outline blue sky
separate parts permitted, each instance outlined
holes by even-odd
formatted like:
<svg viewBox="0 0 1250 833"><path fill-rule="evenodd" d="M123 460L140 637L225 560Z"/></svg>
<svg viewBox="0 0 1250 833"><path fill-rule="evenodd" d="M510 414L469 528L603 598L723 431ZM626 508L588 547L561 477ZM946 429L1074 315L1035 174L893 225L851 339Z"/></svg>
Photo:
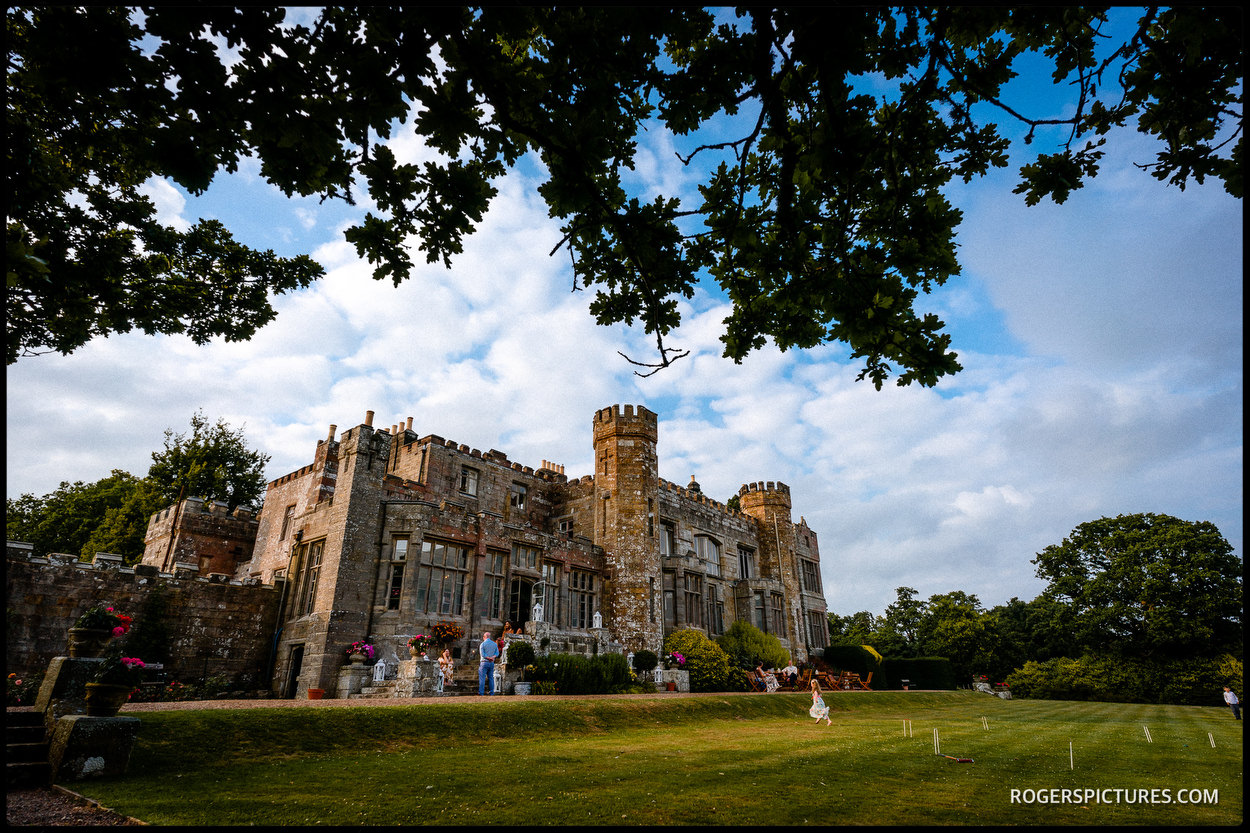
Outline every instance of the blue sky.
<svg viewBox="0 0 1250 833"><path fill-rule="evenodd" d="M7 495L50 493L63 480L94 481L116 468L143 475L167 428L183 432L197 409L242 428L251 446L272 455L267 474L272 479L305 465L332 423L341 431L360 423L369 409L383 428L413 416L415 428L536 466L544 459L562 463L570 477L592 473L591 418L596 409L616 403L644 405L660 414L660 476L683 485L694 475L708 494L724 501L748 481L779 480L791 485L794 509L818 533L826 597L835 612L882 611L902 585L924 596L963 589L988 607L1042 591L1029 560L1085 520L1151 511L1211 522L1242 552L1242 206L1215 184L1169 189L1132 165L1153 157L1150 141L1130 133L1107 155L1102 175L1061 205L1025 206L1012 168L949 192L965 217L958 236L963 274L917 303L945 320L965 370L937 387L871 388L841 345L783 353L768 347L737 365L720 357L719 333L727 308L713 286L683 304L684 324L668 341L691 355L645 380L617 352L650 361L654 343L639 330L597 327L587 312L588 293L574 291L566 252L548 256L560 237L537 194L538 167L529 159L502 181L492 209L451 270L421 264L403 287L375 282L341 235L354 210L339 203L287 199L260 179L252 163L194 200L165 182L148 184L169 223L220 218L247 244L283 253L310 252L326 266L327 276L308 290L277 299L278 318L248 343L195 346L184 338L128 334L97 340L72 355L23 359L8 369ZM643 134L633 189L690 195L696 180L672 155L674 139L655 129ZM402 162L425 158L426 150L405 130L389 142Z"/></svg>

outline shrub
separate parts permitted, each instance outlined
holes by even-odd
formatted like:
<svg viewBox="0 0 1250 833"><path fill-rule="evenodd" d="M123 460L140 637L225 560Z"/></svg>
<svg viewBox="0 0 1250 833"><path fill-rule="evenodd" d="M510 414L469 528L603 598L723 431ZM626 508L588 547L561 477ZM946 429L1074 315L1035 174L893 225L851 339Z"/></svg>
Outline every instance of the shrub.
<svg viewBox="0 0 1250 833"><path fill-rule="evenodd" d="M1007 681L1015 698L1188 705L1219 705L1222 701L1222 686L1227 685L1239 692L1242 678L1242 662L1228 654L1213 658L1196 658L1166 661L1108 656L1084 656L1078 659L1063 657L1039 662L1031 661L1010 674Z"/></svg>
<svg viewBox="0 0 1250 833"><path fill-rule="evenodd" d="M948 659L937 657L919 657L917 658L885 658L881 665L884 678L889 681L889 685L901 687L903 679L909 680L911 689L955 690L956 686L955 673ZM874 688L881 687L874 684Z"/></svg>
<svg viewBox="0 0 1250 833"><path fill-rule="evenodd" d="M730 661L728 655L702 632L694 629L686 628L671 632L665 639L661 650L665 653L681 653L686 659L685 669L689 672L691 691L717 691L730 690Z"/></svg>
<svg viewBox="0 0 1250 833"><path fill-rule="evenodd" d="M658 657L653 651L643 649L635 653L633 657L633 666L634 670L640 673L645 673L654 670L657 666L659 661Z"/></svg>
<svg viewBox="0 0 1250 833"><path fill-rule="evenodd" d="M633 681L625 657L620 654L600 654L589 657L569 654L552 654L534 660L532 677L536 684L544 682L554 683L561 694L605 694L627 690Z"/></svg>
<svg viewBox="0 0 1250 833"><path fill-rule="evenodd" d="M517 668L523 668L534 663L535 657L535 651L532 644L526 641L507 642L507 662L510 667Z"/></svg>
<svg viewBox="0 0 1250 833"><path fill-rule="evenodd" d="M782 645L776 636L766 633L744 620L737 620L723 634L716 639L716 644L727 654L732 665L744 669L753 669L761 664L766 668L781 668L789 663L789 653Z"/></svg>

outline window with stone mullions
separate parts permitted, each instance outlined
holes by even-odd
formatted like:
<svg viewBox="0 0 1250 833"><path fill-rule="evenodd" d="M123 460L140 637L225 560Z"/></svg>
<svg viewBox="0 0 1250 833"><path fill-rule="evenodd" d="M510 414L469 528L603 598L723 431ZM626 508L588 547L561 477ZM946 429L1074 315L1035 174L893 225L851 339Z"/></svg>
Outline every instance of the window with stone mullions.
<svg viewBox="0 0 1250 833"><path fill-rule="evenodd" d="M769 632L780 638L786 638L786 633L784 611L784 598L782 594L774 593L770 593L770 625Z"/></svg>
<svg viewBox="0 0 1250 833"><path fill-rule="evenodd" d="M590 628L593 623L593 615L597 607L595 588L595 576L591 573L572 569L569 574L570 621L569 626L573 628Z"/></svg>
<svg viewBox="0 0 1250 833"><path fill-rule="evenodd" d="M387 602L386 606L388 610L397 610L400 606L406 557L409 542L407 538L394 538L392 546L390 578Z"/></svg>
<svg viewBox="0 0 1250 833"><path fill-rule="evenodd" d="M821 592L821 586L818 567L816 563L805 559L801 559L801 577L804 591L815 593Z"/></svg>
<svg viewBox="0 0 1250 833"><path fill-rule="evenodd" d="M683 573L683 585L686 620L686 624L693 627L703 627L702 604L702 576L694 573Z"/></svg>
<svg viewBox="0 0 1250 833"><path fill-rule="evenodd" d="M482 614L485 619L500 619L503 614L503 608L506 600L505 595L505 577L507 558L506 553L490 551L486 556Z"/></svg>
<svg viewBox="0 0 1250 833"><path fill-rule="evenodd" d="M298 580L300 589L297 597L296 616L303 616L312 612L315 600L324 547L324 539L304 545L299 549L300 563Z"/></svg>
<svg viewBox="0 0 1250 833"><path fill-rule="evenodd" d="M724 605L720 586L709 582L707 586L707 629L709 635L721 635L724 631Z"/></svg>
<svg viewBox="0 0 1250 833"><path fill-rule="evenodd" d="M704 562L704 568L707 576L721 577L721 566L720 562L721 554L720 544L714 539L705 535L697 535L695 539L696 547L699 558Z"/></svg>
<svg viewBox="0 0 1250 833"><path fill-rule="evenodd" d="M739 564L739 579L752 579L757 578L757 572L755 566L755 553L753 549L740 546L738 550Z"/></svg>
<svg viewBox="0 0 1250 833"><path fill-rule="evenodd" d="M469 551L466 546L427 540L422 542L421 561L418 571L415 610L419 613L432 613L442 615L459 615L463 613L464 592L468 573Z"/></svg>
<svg viewBox="0 0 1250 833"><path fill-rule="evenodd" d="M563 620L563 614L560 603L560 563L543 561L541 568L543 583L543 592L544 619L556 626L560 626Z"/></svg>

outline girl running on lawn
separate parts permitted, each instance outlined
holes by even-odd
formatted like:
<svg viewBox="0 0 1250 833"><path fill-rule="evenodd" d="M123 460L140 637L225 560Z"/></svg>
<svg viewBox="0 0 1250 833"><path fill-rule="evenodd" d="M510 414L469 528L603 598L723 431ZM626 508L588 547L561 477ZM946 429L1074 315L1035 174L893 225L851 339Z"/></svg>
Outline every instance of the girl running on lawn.
<svg viewBox="0 0 1250 833"><path fill-rule="evenodd" d="M817 725L821 719L825 719L827 725L831 725L831 721L829 717L829 708L823 701L820 688L816 679L812 679L811 683L812 701L812 705L809 711L809 715L815 718Z"/></svg>

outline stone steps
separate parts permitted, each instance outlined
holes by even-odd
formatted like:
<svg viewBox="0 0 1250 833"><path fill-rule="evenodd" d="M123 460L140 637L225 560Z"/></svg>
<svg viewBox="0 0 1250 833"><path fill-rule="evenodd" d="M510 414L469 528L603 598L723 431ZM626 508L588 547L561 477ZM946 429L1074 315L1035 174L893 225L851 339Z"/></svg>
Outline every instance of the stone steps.
<svg viewBox="0 0 1250 833"><path fill-rule="evenodd" d="M41 712L34 711L11 711L6 713L6 789L14 789L48 785L51 781L51 769L49 761L49 743Z"/></svg>

